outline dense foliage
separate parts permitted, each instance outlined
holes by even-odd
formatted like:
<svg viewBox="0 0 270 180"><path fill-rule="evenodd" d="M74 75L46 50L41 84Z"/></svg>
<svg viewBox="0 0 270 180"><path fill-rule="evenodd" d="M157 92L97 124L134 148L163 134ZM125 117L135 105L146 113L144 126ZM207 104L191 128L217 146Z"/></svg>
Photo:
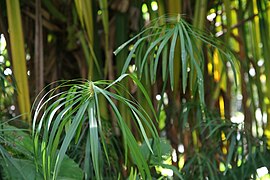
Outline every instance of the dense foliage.
<svg viewBox="0 0 270 180"><path fill-rule="evenodd" d="M4 179L135 179L165 178L178 179L236 179L267 178L270 159L270 53L270 2L266 0L209 0L154 0L138 1L128 0L70 1L52 0L18 1L1 0L0 8L0 168L0 176Z"/></svg>

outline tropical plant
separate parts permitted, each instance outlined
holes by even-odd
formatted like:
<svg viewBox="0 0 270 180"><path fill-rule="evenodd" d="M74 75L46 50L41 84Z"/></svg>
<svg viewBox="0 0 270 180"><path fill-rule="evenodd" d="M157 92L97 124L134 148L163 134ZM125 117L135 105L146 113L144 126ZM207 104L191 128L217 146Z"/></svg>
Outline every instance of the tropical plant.
<svg viewBox="0 0 270 180"><path fill-rule="evenodd" d="M100 114L100 108L104 108L99 105L100 96L104 96L112 108L118 123L117 128L119 127L123 141L124 157L125 166L127 165L128 157L132 158L132 163L136 164L140 173L143 178L151 176L149 168L146 161L142 155L136 140L119 112L114 101L125 104L130 110L129 110L141 135L151 152L153 152L149 141L146 135L145 128L149 129L154 140L158 141L158 134L149 116L144 111L140 111L141 107L134 101L124 98L119 93L119 88L123 88L119 82L127 76L131 77L142 91L149 103L149 105L154 112L151 102L146 91L134 75L122 75L115 82L103 81L87 81L82 84L77 84L71 81L63 84L55 89L53 89L47 93L38 101L35 110L33 122L33 136L35 148L36 160L41 157L43 173L45 179L56 179L62 162L71 142L84 147L83 151L85 155L84 162L84 170L86 179L94 177L98 179L112 176L110 174L106 175L106 171L102 173L105 164L110 165L109 152L107 140L110 132L106 132L103 126L104 122ZM53 94L61 88L68 88L68 90ZM115 93L110 92L109 89L113 89ZM42 141L39 140L42 133Z"/></svg>
<svg viewBox="0 0 270 180"><path fill-rule="evenodd" d="M59 167L71 143L83 143L85 157L83 157L85 177L94 177L98 179L113 176L102 171L105 164L110 165L110 160L108 156L108 145L103 127L103 121L100 115L100 96L104 96L113 110L123 139L123 147L119 148L125 151L123 158L124 166L138 167L138 173L143 179L152 177L149 169L152 159L148 163L141 153L145 153L146 149L141 152L137 142L141 138L147 146L151 154L160 160L151 166L159 165L164 166L161 160L161 150L158 144L159 140L157 131L148 113L142 106L131 100L132 98L126 98L119 94L120 90L128 91L121 84L121 80L126 76L131 77L143 94L153 115L154 119L157 119L155 112L150 99L145 89L138 79L133 75L124 74L113 82L105 81L88 81L82 84L75 84L71 81L51 90L38 100L35 109L32 133L35 145L35 152L37 161L41 157L43 173L45 179L56 179L58 175ZM157 75L157 70L160 53L165 53L162 66L165 86L169 75L172 90L174 86L173 70L175 47L179 35L180 36L182 59L182 81L183 93L186 93L187 79L190 78L189 90L191 95L196 97L198 92L198 99L200 103L184 111L183 126L189 123L186 117L190 117L190 112L197 111L196 121L194 122L192 132L196 134L193 140L198 142L194 146L194 150L191 154L191 158L186 164L183 169L183 174L178 174L180 178L189 178L202 177L206 176L214 179L220 177L218 167L221 162L226 166L224 175L229 172L228 167L233 163L233 153L235 152L233 148L243 146L243 138L247 141L250 147L254 146L243 137L237 141L236 138L237 133L242 136L238 129L229 124L225 123L220 117L218 122L207 111L204 100L204 87L201 63L203 64L202 52L197 49L195 38L199 39L217 49L219 44L203 35L201 32L192 30L192 27L183 20L178 17L178 19L169 19L165 26L160 26L159 21L155 22L154 26L147 28L140 34L121 46L116 52L117 53L133 40L142 34L146 33L146 35L137 40L128 56L125 64L122 73L126 71L133 55L135 58L135 65L137 74L141 79L143 69L149 69L151 82L154 83ZM113 99L129 107L131 117L136 121L136 125L139 130L139 139L136 140L120 113ZM230 143L229 152L227 156L224 149L217 149L222 143L220 140ZM251 149L246 150L242 149L240 154L234 155L237 159L247 153L247 157L253 156ZM235 73L234 66L231 59L231 55L221 50L220 56L227 57ZM214 149L208 149L208 146L198 144L213 141L217 141L217 146L209 146ZM153 138L153 143L149 143L146 128ZM216 133L224 136L223 139L215 135L212 141L211 136ZM201 135L206 132L209 133L205 140ZM213 162L209 158L212 156L218 156ZM202 161L206 161L207 166L202 166ZM42 133L42 142L38 141ZM166 46L170 46L170 49L166 50ZM166 58L167 53L169 57L168 62ZM61 91L62 88L67 89L66 91ZM88 138L84 139L85 133ZM152 148L156 149L155 154ZM190 72L187 71L189 66ZM187 158L190 154L186 154ZM106 163L102 159L106 159ZM144 49L145 44L147 48Z"/></svg>
<svg viewBox="0 0 270 180"><path fill-rule="evenodd" d="M22 97L28 98L27 85L30 90L30 102L41 91L33 106L33 127L31 131L34 147L30 157L16 151L2 142L2 157L16 158L18 168L24 160L35 159L37 176L47 179L63 177L65 173L71 176L65 162L66 158L72 161L74 166L80 167L80 177L101 179L102 178L162 178L197 179L230 179L241 178L246 179L260 177L260 167L267 173L269 153L269 81L269 42L269 22L270 3L266 0L207 1L203 0L182 1L178 0L152 0L142 1L114 0L87 1L78 0L65 2L57 0L15 1L1 1L0 24L1 39L6 38L7 46L0 49L0 58L1 71L10 68L11 74L0 76L1 90L0 119L4 121L15 114L29 112L28 100L24 101ZM17 84L17 96L13 96L14 88L9 86L9 82L14 85L16 81L10 78L14 73ZM25 66L16 56L26 60L26 69L16 67ZM19 47L14 39L22 38L24 34L24 43L21 39ZM6 176L9 171L3 167ZM64 81L75 78L80 80ZM22 20L20 25L20 12Z"/></svg>

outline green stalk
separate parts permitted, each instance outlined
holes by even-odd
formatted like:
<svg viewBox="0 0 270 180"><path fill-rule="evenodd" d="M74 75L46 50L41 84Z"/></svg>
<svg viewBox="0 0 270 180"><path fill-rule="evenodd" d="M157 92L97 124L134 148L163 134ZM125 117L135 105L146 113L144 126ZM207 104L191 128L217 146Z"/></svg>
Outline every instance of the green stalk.
<svg viewBox="0 0 270 180"><path fill-rule="evenodd" d="M205 24L206 14L207 4L207 0L198 0L196 1L195 12L193 24L194 27L200 30L203 30L203 28ZM196 41L197 47L198 49L202 49L202 41L198 40ZM193 83L192 87L194 87L194 85L196 82L195 78L193 81L192 79ZM198 64L201 63L197 61Z"/></svg>
<svg viewBox="0 0 270 180"><path fill-rule="evenodd" d="M207 6L207 0L197 0L196 3L195 9L195 13L194 17L193 26L199 29L203 29L205 23L205 19Z"/></svg>
<svg viewBox="0 0 270 180"><path fill-rule="evenodd" d="M230 38L231 32L232 20L231 3L229 0L225 0L224 3L225 7L227 27L227 31L225 35L225 40L226 44L230 45ZM231 114L231 100L227 97L231 97L231 84L230 80L228 76L226 76L226 92L227 94L224 99L225 117L229 119ZM224 69L226 73L228 73L228 71L225 65ZM223 73L222 75L224 75Z"/></svg>
<svg viewBox="0 0 270 180"><path fill-rule="evenodd" d="M228 44L229 43L229 39L231 32L232 21L231 8L231 4L230 0L225 0L224 2L226 15L227 27L227 31L225 36L225 40Z"/></svg>
<svg viewBox="0 0 270 180"><path fill-rule="evenodd" d="M248 85L242 78L241 83L241 89L243 98L242 99L243 108L244 116L244 127L247 131L252 132L252 116L250 108L247 103L248 101L249 95L248 93L250 90ZM249 66L248 65L248 59L247 54L248 50L247 43L247 37L244 35L246 34L245 27L245 23L244 25L239 27L239 36L241 40L242 43L240 45L240 53L239 51L241 62L241 77L245 77L245 73L248 73ZM241 0L239 0L239 11L237 15L239 23L242 19L244 19L243 13L244 15L244 13Z"/></svg>
<svg viewBox="0 0 270 180"><path fill-rule="evenodd" d="M182 0L168 0L167 3L168 7L167 8L169 14L173 14L178 15L176 14L181 14L182 10L182 2L183 4Z"/></svg>
<svg viewBox="0 0 270 180"><path fill-rule="evenodd" d="M13 70L17 84L18 92L18 101L20 112L21 114L22 112L22 119L26 121L30 124L31 124L30 110L30 101L28 84L27 75L26 63L24 47L24 42L22 28L21 16L19 0L6 0L7 8L8 20L10 37L10 41L12 54Z"/></svg>
<svg viewBox="0 0 270 180"><path fill-rule="evenodd" d="M260 67L258 66L258 62L261 57L260 58L261 51L259 47L260 37L259 23L259 19L257 15L250 24L251 36L252 43L250 43L251 47L251 51L254 57L252 60L254 68L255 68L256 75L254 78L253 86L256 86L257 93L258 99L258 108L260 108L263 116L264 102L263 100L264 96L262 84L260 80L260 75L261 75L260 71ZM250 16L256 13L257 13L257 8L255 0L251 1L249 13ZM254 105L255 106L253 114L256 126L257 134L258 132L258 123L256 119L255 112L255 111L257 107ZM252 103L256 105L256 101L253 96L254 101L253 99Z"/></svg>
<svg viewBox="0 0 270 180"><path fill-rule="evenodd" d="M84 46L84 52L88 65L88 79L91 80L95 79L95 75L93 71L94 60L93 59L94 55L92 52L92 56L89 56L91 49L93 49L94 42L93 37L94 37L93 32L93 18L92 5L91 1L89 1L75 0L75 3L78 15L82 25L86 30L88 38L88 43L89 49L86 49ZM83 43L83 41L80 42ZM81 37L80 39L82 40Z"/></svg>
<svg viewBox="0 0 270 180"><path fill-rule="evenodd" d="M165 13L165 7L164 2L165 1L161 0L156 1L158 2L158 16L160 17L164 15Z"/></svg>
<svg viewBox="0 0 270 180"><path fill-rule="evenodd" d="M178 39L176 45L175 49L179 49L179 51L175 51L174 58L174 87L173 89L175 97L179 95L179 90L180 70L181 60L180 62L181 56L179 52L180 52L180 42ZM181 10L182 6L181 7L182 1L180 0L168 0L168 13L171 14L179 16L180 19Z"/></svg>
<svg viewBox="0 0 270 180"><path fill-rule="evenodd" d="M149 71L148 72L149 68L146 66L145 65L144 75L142 76L141 83L143 84L144 88L148 90L148 94L151 99L153 99L152 92L153 92L152 89L153 89L150 82ZM150 107L146 99L145 98L144 94L140 91L137 92L138 101L142 106L145 111L151 118L154 123L155 121L155 120ZM145 130L148 137L152 136L151 135L151 133L147 127L145 127Z"/></svg>
<svg viewBox="0 0 270 180"><path fill-rule="evenodd" d="M193 26L196 28L200 30L202 30L205 24L207 4L207 1L205 0L196 0L195 11L194 19L193 22ZM199 149L199 140L197 130L193 130L192 133L192 137L194 146L196 151L200 150ZM202 41L198 40L196 41L197 49L202 49ZM192 82L192 86L193 88L196 82L196 79L193 79ZM194 121L194 126L196 121L195 117L191 117L191 121ZM200 62L197 61L198 65Z"/></svg>
<svg viewBox="0 0 270 180"><path fill-rule="evenodd" d="M78 15L83 28L85 29L88 37L88 48L87 48L84 37L83 38L82 34L78 34L78 37L82 45L84 53L88 66L88 79L91 80L95 80L101 77L101 72L99 63L95 55L94 48L94 43L95 45L94 38L94 17L93 10L92 1L75 0L75 3ZM108 112L107 108L101 108L101 114L102 118L107 119L109 118ZM104 97L100 97L99 102L100 100L100 106L102 107L106 107L106 101Z"/></svg>
<svg viewBox="0 0 270 180"><path fill-rule="evenodd" d="M181 50L180 41L182 41L182 39L177 39L176 42L174 56L173 66L173 70L174 74L173 73L174 82L174 86L172 90L172 95L169 95L169 99L170 101L168 109L171 109L171 112L167 113L166 117L170 117L173 119L173 123L171 127L170 126L170 121L172 119L168 119L169 121L166 122L167 132L169 134L171 134L170 137L171 144L173 148L177 149L179 142L179 140L177 136L179 134L178 132L179 127L178 122L178 112L180 109L181 98L180 95L180 80L181 74L180 70L181 66ZM181 17L182 7L182 0L168 0L167 3L168 7L167 8L168 14L172 14L177 15L179 21ZM176 166L177 166L179 159L179 154L177 150L176 150L177 156L177 161L172 164ZM175 128L177 131L173 131ZM177 133L172 133L172 132L176 132Z"/></svg>
<svg viewBox="0 0 270 180"><path fill-rule="evenodd" d="M117 12L116 17L116 46L118 47L122 44L128 40L128 31L127 33L128 25L128 14L126 13ZM125 60L128 54L128 50L129 49L125 48L116 56L116 63L117 73L117 77L121 75L121 72L125 62ZM122 114L123 118L127 124L130 129L131 129L131 121L130 115L126 106L122 103L120 103L119 106L120 113ZM120 90L120 91L123 96L123 97L128 98L128 95L126 91L122 90ZM128 87L128 80L126 79L124 79L122 83L125 86L123 87Z"/></svg>
<svg viewBox="0 0 270 180"><path fill-rule="evenodd" d="M103 27L105 38L105 65L104 74L106 78L108 74L109 79L114 79L113 69L112 56L112 51L110 51L109 46L109 20L108 9L108 5L107 0L100 0L99 3L100 3L100 7L102 10L102 19Z"/></svg>
<svg viewBox="0 0 270 180"><path fill-rule="evenodd" d="M270 56L270 52L269 50L270 46L269 39L270 35L269 22L267 14L268 14L267 9L267 2L265 1L257 1L257 5L259 17L260 32L261 42L263 46L262 50L263 52L264 65L265 69L266 83L266 94L265 92L266 98L265 103L266 103L267 123L267 130L270 131L270 60L269 62ZM269 138L270 140L270 137L268 137Z"/></svg>

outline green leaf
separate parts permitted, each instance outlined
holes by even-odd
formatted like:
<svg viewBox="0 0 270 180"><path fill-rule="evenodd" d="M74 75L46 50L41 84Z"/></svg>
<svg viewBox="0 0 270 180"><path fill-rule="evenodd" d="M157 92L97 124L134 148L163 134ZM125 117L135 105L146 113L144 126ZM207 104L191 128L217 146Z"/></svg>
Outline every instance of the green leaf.
<svg viewBox="0 0 270 180"><path fill-rule="evenodd" d="M174 28L173 36L170 49L169 58L169 68L170 78L171 88L173 91L174 83L174 57L176 42L177 40L178 30L177 26L175 27Z"/></svg>
<svg viewBox="0 0 270 180"><path fill-rule="evenodd" d="M98 131L98 127L95 114L95 107L94 100L90 100L90 102L88 106L89 125L90 146L91 149L92 161L94 168L95 174L97 179L99 179L101 178L99 161L101 161L100 157L99 156L99 146Z"/></svg>
<svg viewBox="0 0 270 180"><path fill-rule="evenodd" d="M134 110L132 110L133 114L135 117L139 126L140 130L147 145L152 154L153 154L153 151L150 144L147 136L143 126L140 119L136 113L135 114Z"/></svg>
<svg viewBox="0 0 270 180"><path fill-rule="evenodd" d="M97 87L96 87L98 91L104 95L104 96L108 101L117 117L118 123L120 127L124 138L124 142L127 143L127 146L140 172L142 176L142 178L145 178L145 172L147 176L147 177L151 177L149 168L147 164L140 151L139 150L138 145L134 137L122 118L119 111L116 106L113 102L108 95L106 91L102 90Z"/></svg>
<svg viewBox="0 0 270 180"><path fill-rule="evenodd" d="M165 52L162 56L162 67L166 69L167 67L168 66L164 64L167 64L167 52L168 42L172 35L173 35L174 31L172 30L169 31L164 35L165 37L161 43L157 51L156 58L155 57L154 72L158 72L157 71L158 63L161 52ZM156 73L154 75L154 79L156 79ZM163 75L164 77L164 72Z"/></svg>
<svg viewBox="0 0 270 180"><path fill-rule="evenodd" d="M183 31L187 40L187 44L186 44L188 52L191 58L191 64L195 66L196 71L198 78L197 76L197 81L199 89L199 97L202 105L206 104L205 103L204 98L204 85L203 80L204 80L201 69L200 70L200 66L194 56L193 48L190 37L189 36L186 29L185 28L183 24L181 24L182 26ZM193 68L194 67L191 67L191 71ZM191 74L193 74L192 71Z"/></svg>
<svg viewBox="0 0 270 180"><path fill-rule="evenodd" d="M177 25L178 27L180 38L181 48L181 52L182 68L182 83L183 93L185 93L187 85L187 54L185 46L185 39L183 33L183 31L180 25L179 24Z"/></svg>
<svg viewBox="0 0 270 180"><path fill-rule="evenodd" d="M135 36L130 39L117 48L113 53L116 55L124 48L133 41L146 32L149 31L152 27L151 28L147 28L142 31Z"/></svg>
<svg viewBox="0 0 270 180"><path fill-rule="evenodd" d="M145 54L143 59L141 63L141 66L139 74L141 75L143 70L144 64L145 64L149 54L158 44L159 43L166 37L164 36L162 36L160 37L151 43Z"/></svg>
<svg viewBox="0 0 270 180"><path fill-rule="evenodd" d="M82 170L77 163L73 160L66 156L65 156L61 164L61 165L57 179L66 180L76 180L83 179L83 172Z"/></svg>
<svg viewBox="0 0 270 180"><path fill-rule="evenodd" d="M4 172L8 178L8 179L13 180L19 180L17 179L27 180L32 179L41 180L43 179L41 174L36 171L36 168L34 163L30 160L18 159L11 157L6 157L6 158L5 162L2 158L0 158L1 162L0 163L2 166ZM3 151L3 148L2 150L0 145L0 151Z"/></svg>
<svg viewBox="0 0 270 180"><path fill-rule="evenodd" d="M56 179L57 175L58 177L58 172L64 157L68 147L72 139L73 138L77 128L79 125L81 121L89 103L89 101L86 101L81 107L78 111L75 117L74 118L72 123L69 129L66 134L66 137L65 137L60 149L57 157L55 166L53 175L53 179Z"/></svg>
<svg viewBox="0 0 270 180"><path fill-rule="evenodd" d="M132 49L129 54L123 67L121 74L124 74L127 70L129 64L130 64L132 57L135 52L137 48L140 44L141 43L145 40L151 37L158 35L160 33L155 33L157 34L151 34L141 38L134 44ZM143 68L142 66L141 68Z"/></svg>

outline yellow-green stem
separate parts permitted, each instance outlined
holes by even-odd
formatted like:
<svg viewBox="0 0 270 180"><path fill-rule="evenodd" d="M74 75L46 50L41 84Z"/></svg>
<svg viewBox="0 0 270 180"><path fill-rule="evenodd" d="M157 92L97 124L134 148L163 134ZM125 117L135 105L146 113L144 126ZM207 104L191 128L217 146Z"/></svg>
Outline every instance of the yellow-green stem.
<svg viewBox="0 0 270 180"><path fill-rule="evenodd" d="M25 56L24 43L22 27L21 16L19 0L6 0L7 7L8 21L10 37L10 41L12 54L13 70L17 85L18 98L18 102L20 111L21 114L22 112L22 119L26 121L30 124L31 123L30 110L30 103L29 92L27 76L26 61Z"/></svg>

